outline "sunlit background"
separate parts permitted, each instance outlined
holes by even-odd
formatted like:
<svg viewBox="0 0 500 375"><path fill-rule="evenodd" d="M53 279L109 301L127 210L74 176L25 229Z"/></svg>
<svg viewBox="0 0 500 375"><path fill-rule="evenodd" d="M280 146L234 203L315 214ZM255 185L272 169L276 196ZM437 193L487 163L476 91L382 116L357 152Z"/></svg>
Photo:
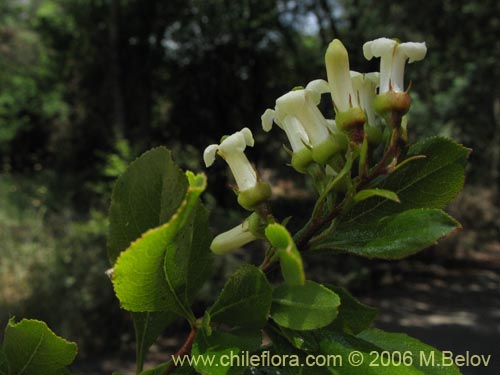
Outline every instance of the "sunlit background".
<svg viewBox="0 0 500 375"><path fill-rule="evenodd" d="M281 132L262 133L259 118L266 108L273 107L275 99L295 86L306 85L311 79L326 78L322 58L331 39L340 38L350 51L351 70L369 71L378 69L378 62L363 59L362 43L383 36L428 43L426 60L408 66L406 76L412 82L412 106L409 129L413 141L434 134L449 136L472 149L465 191L448 209L463 223L463 231L439 246L403 262L372 262L341 256L327 263L324 258L308 259L308 276L348 286L357 296L382 309L377 324L382 328L407 332L443 350L494 355L489 368L463 369L464 374L499 374L500 362L500 208L498 191L500 180L500 1L319 0L289 1L251 0L0 0L0 331L11 315L44 319L56 332L80 343L80 369L97 372L127 367L127 361L113 361L109 358L129 357L133 336L128 314L120 310L104 272L109 266L106 255L107 212L113 181L135 157L154 146L167 144L182 167L202 172L202 150L222 136L246 126L253 128L257 145L249 154L265 178L272 180L277 199L272 203L281 218L292 215L292 228L309 212L312 197L302 177L286 166L287 156L281 145L285 140ZM215 232L227 229L244 216L228 187L229 179L223 163L218 163L208 172L210 185L204 200L211 209ZM223 277L243 259L259 259L263 249L259 244L218 261L218 277L200 294L200 308L211 300ZM163 359L184 335L185 327L181 323L168 330L155 349L151 361Z"/></svg>

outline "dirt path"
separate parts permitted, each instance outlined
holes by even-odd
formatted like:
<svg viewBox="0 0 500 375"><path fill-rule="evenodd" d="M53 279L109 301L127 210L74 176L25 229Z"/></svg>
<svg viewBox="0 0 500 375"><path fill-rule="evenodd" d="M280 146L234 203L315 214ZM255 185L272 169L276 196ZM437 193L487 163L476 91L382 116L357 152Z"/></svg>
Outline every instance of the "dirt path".
<svg viewBox="0 0 500 375"><path fill-rule="evenodd" d="M407 269L394 278L394 282L362 298L366 303L380 308L380 314L376 322L377 327L390 331L404 332L442 350L452 351L455 355L468 353L491 355L491 363L486 367L461 367L463 375L487 374L496 375L500 374L500 264L498 254L492 254L490 259L469 259L465 261L449 261L441 265L436 265L416 262L406 263Z"/></svg>

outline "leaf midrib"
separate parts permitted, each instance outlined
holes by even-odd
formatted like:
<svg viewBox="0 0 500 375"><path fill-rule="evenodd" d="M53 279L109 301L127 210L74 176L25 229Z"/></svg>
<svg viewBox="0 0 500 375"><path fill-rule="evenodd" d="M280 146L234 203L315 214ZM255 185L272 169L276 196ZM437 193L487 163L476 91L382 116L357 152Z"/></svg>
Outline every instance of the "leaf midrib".
<svg viewBox="0 0 500 375"><path fill-rule="evenodd" d="M241 299L230 304L226 305L218 310L216 312L212 313L212 318L216 317L216 316L221 314L229 309L230 309L240 304L244 304L246 301L250 302L256 299L260 299L261 297L265 296L266 292L260 292L262 293L252 295L249 298Z"/></svg>
<svg viewBox="0 0 500 375"><path fill-rule="evenodd" d="M34 358L45 338L45 332L42 331L41 334L39 341L33 350L33 351L28 359L28 360L24 366L22 367L18 373L18 375L22 375L27 369L31 364Z"/></svg>
<svg viewBox="0 0 500 375"><path fill-rule="evenodd" d="M462 155L460 155L448 163L438 168L432 170L425 174L408 184L395 191L398 196L401 192L406 190L415 185L422 180L430 176L431 175L436 173L443 169L444 169L451 165L456 163ZM347 221L343 221L342 224L347 224L351 223L364 216L376 209L382 205L387 203L387 198L369 209L365 210L358 215L353 217Z"/></svg>

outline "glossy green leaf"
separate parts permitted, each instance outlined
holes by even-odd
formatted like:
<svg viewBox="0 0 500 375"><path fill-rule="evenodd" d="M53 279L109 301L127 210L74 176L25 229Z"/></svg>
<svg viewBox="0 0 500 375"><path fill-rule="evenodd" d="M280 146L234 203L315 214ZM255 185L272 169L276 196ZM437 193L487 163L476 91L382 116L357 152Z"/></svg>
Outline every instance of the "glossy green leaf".
<svg viewBox="0 0 500 375"><path fill-rule="evenodd" d="M209 248L211 238L208 228L208 213L199 202L198 197L205 188L206 180L205 176L190 176L190 186L186 193L186 197L168 223L148 231L139 239L133 242L131 246L119 256L114 268L113 283L117 296L125 309L136 312L171 311L185 317L189 320L194 320L190 307L190 302L194 294L201 286L210 274L212 257Z"/></svg>
<svg viewBox="0 0 500 375"><path fill-rule="evenodd" d="M323 327L331 323L337 315L340 300L337 294L325 287L312 281L308 281L303 285L298 286L282 285L277 287L273 292L273 301L271 309L271 317L280 326L297 330L310 330Z"/></svg>
<svg viewBox="0 0 500 375"><path fill-rule="evenodd" d="M10 369L10 375L51 375L68 373L65 367L72 363L77 353L77 347L75 343L69 342L58 336L48 328L44 322L24 319L17 323L12 319L8 322L5 332L3 347Z"/></svg>
<svg viewBox="0 0 500 375"><path fill-rule="evenodd" d="M406 364L395 361L390 360L382 364L377 359L381 350L380 348L368 342L356 337L346 334L327 331L322 331L317 333L321 353L325 355L337 356L335 361L332 359L329 368L339 375L427 375L409 363Z"/></svg>
<svg viewBox="0 0 500 375"><path fill-rule="evenodd" d="M170 312L147 312L145 313L132 313L134 323L134 327L136 339L136 361L139 370L141 370L147 353L152 344L156 341L156 339L168 325L170 325L178 316Z"/></svg>
<svg viewBox="0 0 500 375"><path fill-rule="evenodd" d="M354 297L344 288L331 285L325 285L330 289L340 296L340 303L338 315L329 328L335 329L349 333L356 334L368 328L378 314L378 310L374 308L362 303Z"/></svg>
<svg viewBox="0 0 500 375"><path fill-rule="evenodd" d="M461 190L464 184L465 166L470 150L448 139L440 137L434 137L412 145L407 154L407 159L419 155L424 155L425 158L416 159L404 165L379 183L376 188L392 191L396 193L401 203L396 203L385 198L375 198L364 201L354 207L352 211L343 218L338 230L351 227L354 223L367 223L385 216L416 208L444 208Z"/></svg>
<svg viewBox="0 0 500 375"><path fill-rule="evenodd" d="M378 329L369 329L360 333L357 337L371 343L384 350L391 352L412 352L413 365L427 375L458 375L461 373L455 365L448 365L448 362L444 361L442 353L436 349L402 333L390 333L382 331Z"/></svg>
<svg viewBox="0 0 500 375"><path fill-rule="evenodd" d="M131 164L123 175L118 178L113 190L109 217L110 225L108 240L108 253L111 263L115 262L121 252L129 247L132 242L137 239L146 231L166 223L177 210L184 198L188 185L185 175L174 162L169 151L163 147L158 147L145 153Z"/></svg>
<svg viewBox="0 0 500 375"><path fill-rule="evenodd" d="M267 321L270 310L272 298L272 290L263 272L254 266L250 265L243 265L228 279L221 293L210 310L211 320L237 327L260 328L264 326Z"/></svg>
<svg viewBox="0 0 500 375"><path fill-rule="evenodd" d="M280 259L281 272L285 281L288 285L304 285L305 281L305 276L302 259L301 255L296 246L292 237L286 228L279 224L269 224L265 230L265 234L271 245L275 248Z"/></svg>
<svg viewBox="0 0 500 375"><path fill-rule="evenodd" d="M370 189L362 190L355 195L353 200L355 204L359 203L370 198L377 197L379 197L387 199L397 203L401 203L396 193L393 192L388 190L381 189L375 188L377 189Z"/></svg>
<svg viewBox="0 0 500 375"><path fill-rule="evenodd" d="M193 364L197 371L206 375L213 375L240 374L245 367L242 362L238 363L233 361L233 366L228 365L231 363L225 361L231 357L238 356L244 351L250 352L259 348L262 341L260 330L253 330L249 331L243 330L236 330L229 332L222 332L214 330L209 337L204 330L200 330L197 334L191 352L192 358L196 358L197 362Z"/></svg>
<svg viewBox="0 0 500 375"><path fill-rule="evenodd" d="M353 225L349 228L340 229L324 241L314 247L314 250L339 250L370 258L399 259L413 254L430 246L440 239L461 227L459 223L441 210L433 209L413 209L377 220L372 223L360 225Z"/></svg>

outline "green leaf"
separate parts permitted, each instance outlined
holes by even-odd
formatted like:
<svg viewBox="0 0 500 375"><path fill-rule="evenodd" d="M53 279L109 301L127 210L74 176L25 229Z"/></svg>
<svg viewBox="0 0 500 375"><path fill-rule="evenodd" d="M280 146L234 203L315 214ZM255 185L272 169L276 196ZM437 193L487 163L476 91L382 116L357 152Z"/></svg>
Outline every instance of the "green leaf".
<svg viewBox="0 0 500 375"><path fill-rule="evenodd" d="M72 363L77 353L77 347L75 343L69 342L53 333L44 322L24 319L17 323L12 318L6 326L3 348L10 367L10 375L51 375L67 373L65 367Z"/></svg>
<svg viewBox="0 0 500 375"><path fill-rule="evenodd" d="M443 360L443 355L440 351L405 334L397 333L390 333L382 331L378 329L369 329L360 333L357 337L373 344L384 350L392 352L412 352L413 366L420 370L427 375L459 375L460 373L457 367Z"/></svg>
<svg viewBox="0 0 500 375"><path fill-rule="evenodd" d="M292 237L286 228L279 224L269 224L265 230L265 234L272 246L276 248L277 253L280 259L281 272L285 281L288 285L304 285L305 281L305 277L302 258L296 246Z"/></svg>
<svg viewBox="0 0 500 375"><path fill-rule="evenodd" d="M149 349L166 327L170 325L177 317L175 314L168 312L147 312L145 313L132 313L136 340L136 361L139 371L141 371L147 353Z"/></svg>
<svg viewBox="0 0 500 375"><path fill-rule="evenodd" d="M5 353L1 347L0 350L0 375L9 375L9 367L6 354Z"/></svg>
<svg viewBox="0 0 500 375"><path fill-rule="evenodd" d="M411 146L407 154L407 159L422 154L426 157L418 159L404 165L379 183L378 188L395 192L399 198L401 204L382 198L373 198L355 206L351 212L340 221L339 230L352 226L354 222L361 223L367 223L385 216L416 208L444 208L461 190L464 184L465 166L470 150L447 139L440 137L434 137Z"/></svg>
<svg viewBox="0 0 500 375"><path fill-rule="evenodd" d="M280 285L273 292L273 301L271 311L271 318L279 325L288 328L299 330L310 330L323 327L331 323L337 315L337 311L340 301L338 295L321 285L308 280L304 285L298 286Z"/></svg>
<svg viewBox="0 0 500 375"><path fill-rule="evenodd" d="M377 189L370 189L362 190L355 195L353 199L355 204L356 204L363 201L373 197L380 197L391 200L392 201L397 203L401 203L396 193L393 192L388 190L381 189L375 188Z"/></svg>
<svg viewBox="0 0 500 375"><path fill-rule="evenodd" d="M344 288L331 285L325 285L330 289L340 296L340 305L337 317L329 328L337 329L348 333L352 333L356 334L368 328L378 314L378 310L362 303L355 298Z"/></svg>
<svg viewBox="0 0 500 375"><path fill-rule="evenodd" d="M259 269L251 265L243 265L228 279L221 293L209 311L212 321L226 324L237 327L260 328L264 326L267 321L269 315L272 299L272 290L263 272Z"/></svg>
<svg viewBox="0 0 500 375"><path fill-rule="evenodd" d="M129 247L132 242L137 239L146 231L166 223L177 210L184 198L188 185L185 175L174 162L169 151L163 147L158 147L145 153L131 164L123 175L118 178L113 190L109 217L110 225L108 240L108 254L112 265L115 262L121 252Z"/></svg>
<svg viewBox="0 0 500 375"><path fill-rule="evenodd" d="M306 356L312 354L311 351L304 350L300 350L295 347L288 341L288 337L285 338L282 333L272 329L266 329L266 332L269 336L272 342L272 346L266 349L273 353L270 355L278 355L283 358L287 358L287 363L279 367L279 374L292 375L328 375L332 373L325 367L313 366L304 366L306 363ZM301 335L307 332L300 332Z"/></svg>
<svg viewBox="0 0 500 375"><path fill-rule="evenodd" d="M146 152L129 166L124 174L118 178L113 190L109 217L110 225L108 240L108 255L112 264L114 264L119 254L126 249L147 230L157 227L167 222L176 211L184 198L188 185L185 174L179 169L172 159L169 151L163 147L159 147ZM137 365L140 370L147 351L156 338L172 320L172 314L163 312L153 313L136 313L132 314L136 334L137 348Z"/></svg>
<svg viewBox="0 0 500 375"><path fill-rule="evenodd" d="M244 357L240 354L244 351L250 352L259 348L261 344L262 340L259 330L245 331L247 330L236 330L229 332L212 331L212 335L208 336L204 330L199 330L193 344L191 353L192 357L197 359L197 363L192 363L197 371L206 375L227 375L240 374L244 368L241 361L239 363L235 360L232 367L224 361L232 357L239 356Z"/></svg>
<svg viewBox="0 0 500 375"><path fill-rule="evenodd" d="M403 363L398 363L395 361L390 361L386 362L382 365L376 354L382 351L376 346L359 338L346 334L321 330L317 335L321 353L331 357L331 366L328 367L333 370L335 374L344 375L425 375L426 373L420 371L411 365L408 366ZM352 366L353 357L356 365ZM352 353L355 353L354 358Z"/></svg>
<svg viewBox="0 0 500 375"><path fill-rule="evenodd" d="M211 238L208 227L208 213L199 202L198 197L204 189L206 180L204 176L195 177L191 175L190 179L192 184L186 192L186 196L179 208L168 223L148 231L125 251L121 253L115 264L113 276L113 284L118 298L125 309L136 312L171 311L180 315L193 322L194 318L189 306L194 294L210 275L212 259L209 247ZM203 182L200 186L200 177Z"/></svg>
<svg viewBox="0 0 500 375"><path fill-rule="evenodd" d="M433 244L440 239L461 227L459 223L441 210L433 209L414 209L398 214L385 217L369 224L357 225L337 231L323 242L314 247L314 250L328 249L333 250L339 250L370 258L399 259L413 254Z"/></svg>

